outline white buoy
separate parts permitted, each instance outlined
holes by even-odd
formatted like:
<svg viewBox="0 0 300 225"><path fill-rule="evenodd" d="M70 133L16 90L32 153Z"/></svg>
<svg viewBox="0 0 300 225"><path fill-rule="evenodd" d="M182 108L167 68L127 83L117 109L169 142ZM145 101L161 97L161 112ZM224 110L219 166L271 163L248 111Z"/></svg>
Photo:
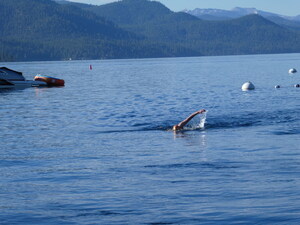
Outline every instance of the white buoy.
<svg viewBox="0 0 300 225"><path fill-rule="evenodd" d="M297 70L294 68L293 68L289 70L289 73L292 74L297 73Z"/></svg>
<svg viewBox="0 0 300 225"><path fill-rule="evenodd" d="M277 89L282 87L280 85L276 85L275 88Z"/></svg>
<svg viewBox="0 0 300 225"><path fill-rule="evenodd" d="M249 81L247 82L242 85L242 89L243 91L254 90L255 88L254 84Z"/></svg>

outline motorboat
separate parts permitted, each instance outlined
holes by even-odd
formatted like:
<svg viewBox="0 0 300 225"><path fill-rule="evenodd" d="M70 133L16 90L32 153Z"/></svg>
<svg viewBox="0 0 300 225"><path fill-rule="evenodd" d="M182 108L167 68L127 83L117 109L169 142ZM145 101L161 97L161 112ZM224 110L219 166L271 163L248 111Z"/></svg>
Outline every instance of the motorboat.
<svg viewBox="0 0 300 225"><path fill-rule="evenodd" d="M48 86L64 86L65 83L63 79L61 79L49 76L41 75L37 74L39 75L36 75L34 79L35 81L39 81L47 83Z"/></svg>
<svg viewBox="0 0 300 225"><path fill-rule="evenodd" d="M64 80L48 76L39 75L35 75L34 80L26 80L22 73L8 68L6 67L0 67L0 88L15 88L36 87L64 86Z"/></svg>
<svg viewBox="0 0 300 225"><path fill-rule="evenodd" d="M48 86L46 82L40 81L30 80L26 80L22 73L8 68L6 67L0 67L0 88L18 88L33 87L37 87Z"/></svg>

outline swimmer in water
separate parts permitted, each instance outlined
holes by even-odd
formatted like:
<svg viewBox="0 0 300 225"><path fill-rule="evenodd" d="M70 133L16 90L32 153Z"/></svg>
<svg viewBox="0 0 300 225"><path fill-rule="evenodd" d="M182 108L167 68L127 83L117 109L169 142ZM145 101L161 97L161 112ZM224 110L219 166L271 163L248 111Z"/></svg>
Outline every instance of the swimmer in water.
<svg viewBox="0 0 300 225"><path fill-rule="evenodd" d="M175 131L182 130L187 123L193 118L197 115L206 112L205 108L200 110L193 113L188 117L184 120L178 124L173 126L173 131Z"/></svg>

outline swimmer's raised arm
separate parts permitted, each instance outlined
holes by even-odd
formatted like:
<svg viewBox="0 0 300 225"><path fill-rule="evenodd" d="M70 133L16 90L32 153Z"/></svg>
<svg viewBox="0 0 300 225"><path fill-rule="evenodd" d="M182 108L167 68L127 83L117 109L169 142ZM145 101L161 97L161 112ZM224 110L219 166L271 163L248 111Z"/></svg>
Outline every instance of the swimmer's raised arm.
<svg viewBox="0 0 300 225"><path fill-rule="evenodd" d="M193 113L188 117L184 120L178 124L173 126L173 131L175 131L183 129L184 126L193 118L197 115L203 113L207 111L204 109L202 109Z"/></svg>

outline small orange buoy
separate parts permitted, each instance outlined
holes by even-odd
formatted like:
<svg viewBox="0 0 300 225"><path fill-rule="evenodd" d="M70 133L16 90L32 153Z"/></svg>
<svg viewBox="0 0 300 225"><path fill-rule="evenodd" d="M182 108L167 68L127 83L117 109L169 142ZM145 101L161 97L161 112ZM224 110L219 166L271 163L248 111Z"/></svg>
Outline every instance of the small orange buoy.
<svg viewBox="0 0 300 225"><path fill-rule="evenodd" d="M60 79L48 76L36 75L34 79L34 80L38 81L42 81L47 83L48 86L64 86L64 82L65 83L63 79Z"/></svg>

